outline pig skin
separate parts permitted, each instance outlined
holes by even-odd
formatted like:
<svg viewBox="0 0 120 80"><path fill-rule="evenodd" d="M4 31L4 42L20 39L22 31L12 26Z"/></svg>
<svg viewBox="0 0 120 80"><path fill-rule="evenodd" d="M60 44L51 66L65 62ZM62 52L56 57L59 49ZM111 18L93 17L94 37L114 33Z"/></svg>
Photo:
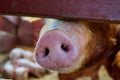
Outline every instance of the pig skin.
<svg viewBox="0 0 120 80"><path fill-rule="evenodd" d="M27 59L31 61L34 61L33 54L33 52L29 51L19 48L15 48L11 50L9 54L9 57L12 63L12 64L16 64L16 61L21 58L23 58Z"/></svg>
<svg viewBox="0 0 120 80"><path fill-rule="evenodd" d="M37 36L39 32L38 30L40 30L44 23L44 20L41 18L40 18L37 20L29 22L28 20L21 19L21 22L18 28L18 44L28 46L35 46L35 44L38 38L38 36Z"/></svg>
<svg viewBox="0 0 120 80"><path fill-rule="evenodd" d="M4 65L1 70L5 77L8 78L15 80L28 80L28 75L29 69L24 67L19 67L15 65L12 64L11 61L7 61Z"/></svg>
<svg viewBox="0 0 120 80"><path fill-rule="evenodd" d="M10 33L4 31L0 31L0 52L7 52L11 50L11 49L15 47L16 43L16 39L14 35Z"/></svg>
<svg viewBox="0 0 120 80"><path fill-rule="evenodd" d="M28 80L28 75L29 69L28 69L24 67L18 67L17 69L16 67L15 74L15 80Z"/></svg>
<svg viewBox="0 0 120 80"><path fill-rule="evenodd" d="M61 80L74 80L78 77L83 76L85 73L86 75L89 70L88 75L93 76L93 80L96 80L96 74L97 70L102 63L104 63L105 65L106 67L108 62L110 66L111 66L113 60L110 59L112 58L108 58L113 54L116 54L120 47L116 47L119 43L119 32L117 28L117 27L109 25L109 23L95 22L91 22L67 21L51 19L46 19L46 23L41 30L40 35L38 41L36 45L35 52L35 57L37 62L42 66L49 69L55 70L59 72L60 72L60 76ZM66 35L72 39L74 43L77 48L76 49L78 50L76 54L74 54L78 56L73 60L71 60L71 62L68 66L64 66L60 67L61 66L58 65L63 65L64 63L58 64L59 63L61 62L55 63L54 64L54 60L58 60L56 58L58 58L59 59L60 56L56 56L57 53L53 53L55 54L51 56L48 54L46 55L50 58L49 59L45 58L47 60L42 60L43 57L40 57L44 54L41 52L41 48L45 48L40 45L45 42L43 38L43 41L42 38L48 34L50 34L50 32L56 33L56 35L58 34L55 32L61 32ZM56 66L48 67L55 64L57 64L58 63L57 69L54 69ZM55 37L53 37L52 36L53 40L57 39L55 38L57 36L54 35ZM64 59L60 61L69 62ZM49 38L44 37L46 38L44 39L49 39ZM105 60L107 60L106 64L105 61ZM92 75L91 72L94 72ZM114 58L114 56L111 57ZM53 45L52 43L51 46ZM56 57L55 59L54 56ZM108 67L107 69L109 70ZM115 52L114 50L115 48ZM51 37L51 34L50 36ZM48 42L49 44L49 41ZM111 61L111 64L110 63ZM62 76L64 77L61 77Z"/></svg>
<svg viewBox="0 0 120 80"><path fill-rule="evenodd" d="M5 31L11 33L15 35L16 34L16 30L15 25L11 23L11 22L4 18L5 17L0 16L0 30Z"/></svg>
<svg viewBox="0 0 120 80"><path fill-rule="evenodd" d="M15 26L17 26L19 24L20 20L21 20L19 16L15 16L5 15L1 15L1 17L5 18L5 19Z"/></svg>
<svg viewBox="0 0 120 80"><path fill-rule="evenodd" d="M10 61L7 61L4 65L2 69L1 70L4 75L5 73L5 76L11 79L12 77L13 79L15 74L13 73L15 72L14 67L11 63Z"/></svg>
<svg viewBox="0 0 120 80"><path fill-rule="evenodd" d="M38 77L40 77L40 73L44 73L45 71L45 69L41 67L37 64L26 59L18 59L16 64L19 66L20 66L24 67L29 68L29 72L35 76Z"/></svg>

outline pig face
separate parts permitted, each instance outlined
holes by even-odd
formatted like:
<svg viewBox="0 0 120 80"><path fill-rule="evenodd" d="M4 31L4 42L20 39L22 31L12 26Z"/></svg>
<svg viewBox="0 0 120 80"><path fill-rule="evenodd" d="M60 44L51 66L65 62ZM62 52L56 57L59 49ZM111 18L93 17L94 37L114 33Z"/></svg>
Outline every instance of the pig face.
<svg viewBox="0 0 120 80"><path fill-rule="evenodd" d="M98 56L104 55L103 52L107 52L108 49L106 48L110 48L110 50L113 44L112 40L108 39L109 38L108 34L110 32L109 29L108 30L109 32L103 31L105 32L100 32L99 28L100 29L104 30L104 28L103 27L95 28L93 25L93 28L89 27L90 26L86 23L80 22L74 22L66 21L51 19L47 19L46 21L46 25L44 25L40 33L40 35L38 41L36 45L35 52L35 56L37 63L46 68L49 69L58 71L62 73L68 73L76 71L76 70L84 68L87 65L91 63L89 62L94 62L100 58L102 58ZM103 33L105 35L103 36ZM107 46L106 44L107 42Z"/></svg>

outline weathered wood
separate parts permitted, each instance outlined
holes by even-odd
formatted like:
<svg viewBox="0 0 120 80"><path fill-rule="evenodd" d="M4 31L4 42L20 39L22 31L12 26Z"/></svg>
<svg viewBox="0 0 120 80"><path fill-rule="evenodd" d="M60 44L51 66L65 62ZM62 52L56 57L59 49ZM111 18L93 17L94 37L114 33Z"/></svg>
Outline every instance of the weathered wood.
<svg viewBox="0 0 120 80"><path fill-rule="evenodd" d="M21 15L30 16L48 17L57 18L74 19L78 19L90 21L105 21L116 22L120 22L120 0L0 0L0 13L3 14Z"/></svg>

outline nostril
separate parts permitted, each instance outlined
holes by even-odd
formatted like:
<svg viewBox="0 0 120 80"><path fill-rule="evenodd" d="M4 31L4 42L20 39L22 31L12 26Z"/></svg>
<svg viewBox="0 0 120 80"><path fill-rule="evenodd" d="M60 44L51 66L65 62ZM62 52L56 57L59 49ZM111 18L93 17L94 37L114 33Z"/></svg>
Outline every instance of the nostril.
<svg viewBox="0 0 120 80"><path fill-rule="evenodd" d="M49 53L49 49L47 48L45 48L44 53L44 57L46 57Z"/></svg>
<svg viewBox="0 0 120 80"><path fill-rule="evenodd" d="M63 44L62 43L61 48L62 50L66 52L70 51L69 50L69 47Z"/></svg>

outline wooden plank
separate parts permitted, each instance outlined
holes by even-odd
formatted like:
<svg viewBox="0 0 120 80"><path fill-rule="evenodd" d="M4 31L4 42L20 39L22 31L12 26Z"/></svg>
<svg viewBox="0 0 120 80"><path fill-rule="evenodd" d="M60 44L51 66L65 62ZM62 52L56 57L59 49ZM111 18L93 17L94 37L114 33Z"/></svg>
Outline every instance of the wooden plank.
<svg viewBox="0 0 120 80"><path fill-rule="evenodd" d="M73 19L78 19L90 21L105 21L116 22L120 22L120 0L0 0L0 13L3 14L19 15L30 16L48 17L54 18L58 18Z"/></svg>

